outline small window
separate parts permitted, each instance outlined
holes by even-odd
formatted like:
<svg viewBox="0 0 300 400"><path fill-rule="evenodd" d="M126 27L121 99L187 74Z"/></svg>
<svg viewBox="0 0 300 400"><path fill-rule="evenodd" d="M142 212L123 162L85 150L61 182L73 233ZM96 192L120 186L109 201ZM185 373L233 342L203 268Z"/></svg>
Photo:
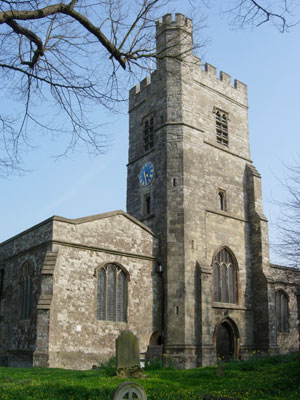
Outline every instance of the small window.
<svg viewBox="0 0 300 400"><path fill-rule="evenodd" d="M97 319L110 321L127 322L127 281L125 273L117 264L108 264L104 267L99 269L98 274L97 304Z"/></svg>
<svg viewBox="0 0 300 400"><path fill-rule="evenodd" d="M226 206L226 192L224 190L220 190L220 188L218 192L218 197L219 209L223 211L226 211L227 207Z"/></svg>
<svg viewBox="0 0 300 400"><path fill-rule="evenodd" d="M153 148L154 144L154 119L152 115L150 118L145 119L144 123L143 132L144 150L147 151Z"/></svg>
<svg viewBox="0 0 300 400"><path fill-rule="evenodd" d="M228 147L228 117L225 113L218 110L217 112L216 110L216 138L218 143Z"/></svg>
<svg viewBox="0 0 300 400"><path fill-rule="evenodd" d="M21 286L21 300L20 298L21 306L21 312L20 314L21 320L26 320L31 318L32 310L32 300L33 284L32 286L33 270L32 265L28 262L27 262L23 265L22 269Z"/></svg>
<svg viewBox="0 0 300 400"><path fill-rule="evenodd" d="M237 267L232 256L229 251L225 247L218 252L214 258L213 263L214 285L214 301L218 302L236 304L237 302Z"/></svg>
<svg viewBox="0 0 300 400"><path fill-rule="evenodd" d="M144 216L150 215L151 211L151 197L150 193L148 193L144 195L144 197L143 212Z"/></svg>
<svg viewBox="0 0 300 400"><path fill-rule="evenodd" d="M277 331L280 332L288 332L288 297L287 295L284 291L280 290L276 292L275 297L276 321L277 319Z"/></svg>

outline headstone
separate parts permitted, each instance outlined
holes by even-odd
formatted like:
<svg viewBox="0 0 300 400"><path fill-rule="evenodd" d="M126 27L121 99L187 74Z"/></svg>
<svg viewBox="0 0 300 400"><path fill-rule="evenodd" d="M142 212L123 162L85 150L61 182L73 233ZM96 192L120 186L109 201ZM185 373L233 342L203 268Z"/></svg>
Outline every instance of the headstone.
<svg viewBox="0 0 300 400"><path fill-rule="evenodd" d="M118 386L115 390L112 395L112 400L121 400L126 399L131 400L135 399L136 400L147 400L147 397L145 392L141 386L136 383L132 382L124 382Z"/></svg>
<svg viewBox="0 0 300 400"><path fill-rule="evenodd" d="M224 376L224 366L222 365L217 365L216 370L216 376Z"/></svg>
<svg viewBox="0 0 300 400"><path fill-rule="evenodd" d="M116 349L117 371L117 376L121 377L141 378L140 360L139 339L130 331L123 331L120 336L116 340Z"/></svg>

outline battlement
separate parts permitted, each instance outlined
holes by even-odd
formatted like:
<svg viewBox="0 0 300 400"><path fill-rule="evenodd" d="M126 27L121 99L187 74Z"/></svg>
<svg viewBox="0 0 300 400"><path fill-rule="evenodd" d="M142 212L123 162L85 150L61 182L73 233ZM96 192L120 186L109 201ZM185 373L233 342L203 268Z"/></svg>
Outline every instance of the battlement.
<svg viewBox="0 0 300 400"><path fill-rule="evenodd" d="M213 89L215 89L221 92L225 91L227 95L235 97L235 93L241 95L245 98L245 103L247 100L247 85L236 79L235 78L232 85L232 76L222 71L217 74L217 68L209 63L201 64L201 60L195 57L196 61L194 67L194 81L199 82ZM156 70L141 81L141 82L130 89L129 94L130 103L133 104L136 95L142 100L146 96L148 96L151 89L151 85L158 80L159 73ZM230 91L231 93L227 92Z"/></svg>
<svg viewBox="0 0 300 400"><path fill-rule="evenodd" d="M129 92L129 110L137 102L141 101L150 94L152 84L156 82L158 76L158 72L155 70L138 84L131 88Z"/></svg>
<svg viewBox="0 0 300 400"><path fill-rule="evenodd" d="M215 79L222 82L224 86L232 87L233 88L246 94L247 94L247 87L248 86L236 79L234 79L234 82L232 86L232 80L231 75L228 74L222 71L219 72L219 76L218 76L216 67L208 63L204 63L204 69L202 69L202 75L206 74L208 79L209 77L211 80ZM197 73L195 76L195 80L199 80L197 78ZM200 63L201 65L201 59L200 61L199 59Z"/></svg>
<svg viewBox="0 0 300 400"><path fill-rule="evenodd" d="M175 18L173 21L172 14L167 14L162 17L162 19L159 19L156 24L156 32L157 36L167 29L176 29L180 28L190 32L191 34L193 30L193 25L191 19L186 17L182 14L178 13L175 14Z"/></svg>
<svg viewBox="0 0 300 400"><path fill-rule="evenodd" d="M208 63L202 65L201 60L189 51L190 56L181 60L184 67L188 67L186 73L193 75L194 82L198 83L227 96L247 106L247 86L235 78L232 85L232 79L230 75L221 70L218 76L216 67ZM193 27L192 20L186 17L182 14L176 13L174 19L171 14L167 14L156 23L157 41L157 54L160 55L160 52L167 42L173 50L178 46L186 45L186 38L192 44L192 39ZM129 106L130 110L133 106L138 104L155 91L157 87L164 84L167 72L164 66L158 62L157 71L155 71L149 76L144 79L130 90L129 98L130 102ZM172 36L177 37L180 35L177 32L171 33L167 39L163 36L157 37L163 33L174 29L182 29L189 34L180 38L183 40L176 43L172 42ZM163 57L169 58L170 62L167 68L172 69L172 57L178 61L177 55L172 52L171 55L164 55ZM184 79L184 75L182 72L181 79Z"/></svg>

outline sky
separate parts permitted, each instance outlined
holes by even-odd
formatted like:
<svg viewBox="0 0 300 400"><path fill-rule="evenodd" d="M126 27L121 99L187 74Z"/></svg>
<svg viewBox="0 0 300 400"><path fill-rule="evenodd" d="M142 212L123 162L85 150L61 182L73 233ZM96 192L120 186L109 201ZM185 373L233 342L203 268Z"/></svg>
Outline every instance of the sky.
<svg viewBox="0 0 300 400"><path fill-rule="evenodd" d="M276 226L281 211L273 202L277 200L284 200L286 194L280 182L285 179L285 165L295 165L298 156L299 130L298 126L300 82L299 76L300 66L300 26L295 26L287 33L282 34L271 25L266 24L252 29L236 30L231 29L228 18L219 14L214 10L209 10L206 27L197 34L209 39L209 43L200 52L203 63L207 62L248 85L249 107L249 122L251 157L262 178L264 212L269 221L269 226L272 262L284 264L284 260L277 256L272 247L277 242L277 231ZM9 238L54 215L76 218L119 209L126 210L126 167L128 152L128 122L127 105L125 104L118 114L110 114L100 108L97 112L98 121L109 121L106 130L112 139L111 145L106 154L93 158L81 150L57 159L52 155L58 153L56 141L43 136L39 142L39 146L26 154L24 160L28 173L18 176L0 177L1 198L0 203L0 242ZM183 1L172 4L172 9L187 14ZM4 107L7 100L0 97L0 106Z"/></svg>

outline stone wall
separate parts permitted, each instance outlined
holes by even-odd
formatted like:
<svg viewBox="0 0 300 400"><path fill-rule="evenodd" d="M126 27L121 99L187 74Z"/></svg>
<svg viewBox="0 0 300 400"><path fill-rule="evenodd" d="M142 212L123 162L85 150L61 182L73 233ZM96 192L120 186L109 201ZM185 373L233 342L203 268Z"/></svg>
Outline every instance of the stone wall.
<svg viewBox="0 0 300 400"><path fill-rule="evenodd" d="M115 340L123 330L131 330L136 334L140 341L141 352L145 352L152 333L160 330L161 317L160 312L161 278L155 271L156 260L154 256L157 250L157 240L150 232L121 214L76 224L59 221L55 222L54 231L54 241L59 254L54 275L54 289L51 307L50 328L49 363L51 367L86 369L103 362L115 355ZM116 263L122 266L129 274L128 290L128 322L113 322L97 320L96 314L97 286L97 268L108 263ZM101 251L102 246L108 247L112 251ZM66 245L66 237L69 243Z"/></svg>
<svg viewBox="0 0 300 400"><path fill-rule="evenodd" d="M0 244L0 263L4 271L4 276L1 303L0 330L0 357L4 363L13 366L32 366L36 348L38 311L37 307L41 293L41 272L45 256L47 249L51 247L52 227L52 221L48 220ZM30 319L22 320L20 315L21 305L21 284L22 268L25 262L29 262L33 268L32 314Z"/></svg>
<svg viewBox="0 0 300 400"><path fill-rule="evenodd" d="M129 156L127 186L127 211L149 226L161 238L160 257L165 270L166 311L165 316L165 349L178 363L187 367L210 364L216 361L215 339L214 335L216 326L225 318L230 318L236 325L239 338L239 355L245 358L255 349L277 351L274 292L268 283L271 273L269 265L268 226L262 208L261 177L251 162L249 144L247 86L236 79L232 85L231 76L221 71L218 77L215 67L209 64L201 65L201 60L192 54L192 21L180 14L173 15L167 14L158 22L156 42L158 57L157 70L130 91L129 102ZM212 260L217 251L224 246L229 248L236 257L238 268L238 304L213 304L212 292L213 288ZM228 147L218 143L216 137L216 111L225 112L228 118ZM143 123L151 115L154 119L154 147L146 152L143 147ZM149 160L154 164L155 176L150 185L141 188L138 178L142 165ZM143 216L143 198L146 192L151 195L152 213ZM226 194L226 207L220 211L218 196L220 189Z"/></svg>
<svg viewBox="0 0 300 400"><path fill-rule="evenodd" d="M300 286L300 270L298 269L270 264L271 275L269 281L269 286L272 286L274 296L277 290L283 290L288 296L288 332L275 332L278 347L281 353L286 353L298 350L298 327L297 298L296 294L297 290ZM275 299L273 298L274 310L275 308Z"/></svg>
<svg viewBox="0 0 300 400"><path fill-rule="evenodd" d="M78 369L87 369L107 360L115 354L115 340L122 330L132 330L140 339L141 351L146 351L152 333L161 330L161 277L154 271L157 263L158 240L149 229L122 211L74 220L58 217L54 217L1 244L1 269L4 269L4 284L1 302L0 331L1 329L0 358L2 363L11 366L45 366ZM128 273L128 319L126 323L99 321L96 316L97 280L97 269L107 263L119 263ZM20 317L20 285L22 265L28 261L34 266L33 281L32 314L30 319L22 321Z"/></svg>

